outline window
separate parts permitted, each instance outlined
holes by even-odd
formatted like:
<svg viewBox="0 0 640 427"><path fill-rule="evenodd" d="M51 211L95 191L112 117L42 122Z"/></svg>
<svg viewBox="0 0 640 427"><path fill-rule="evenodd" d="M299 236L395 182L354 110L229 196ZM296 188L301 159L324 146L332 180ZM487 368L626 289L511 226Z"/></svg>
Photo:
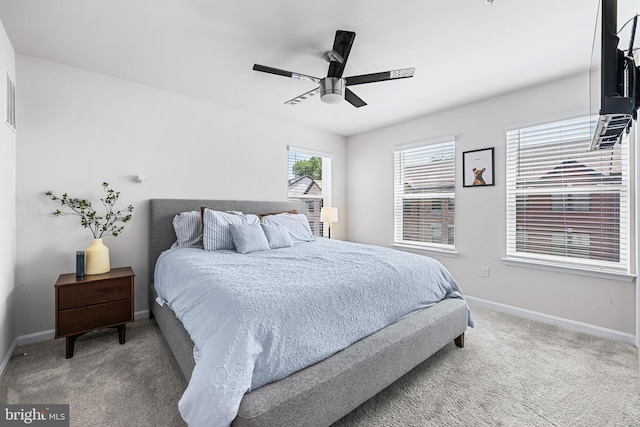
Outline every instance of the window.
<svg viewBox="0 0 640 427"><path fill-rule="evenodd" d="M306 205L309 213L311 213L315 212L316 208L316 202L314 201L306 201Z"/></svg>
<svg viewBox="0 0 640 427"><path fill-rule="evenodd" d="M551 194L551 209L558 211L590 211L590 194Z"/></svg>
<svg viewBox="0 0 640 427"><path fill-rule="evenodd" d="M455 141L452 136L442 139L397 147L394 154L394 243L400 245L435 248L453 251L455 238Z"/></svg>
<svg viewBox="0 0 640 427"><path fill-rule="evenodd" d="M551 232L551 254L572 257L581 257L588 258L590 254L590 235L586 233L573 233L571 229L566 232Z"/></svg>
<svg viewBox="0 0 640 427"><path fill-rule="evenodd" d="M448 224L447 227L447 232L448 234L447 239L448 237L447 242L448 244L453 246L455 242L455 226L452 224Z"/></svg>
<svg viewBox="0 0 640 427"><path fill-rule="evenodd" d="M507 257L570 267L622 273L629 273L629 234L628 141L624 138L622 143L605 150L589 151L592 132L596 122L587 116L535 126L507 130Z"/></svg>
<svg viewBox="0 0 640 427"><path fill-rule="evenodd" d="M442 224L438 223L435 223L431 224L432 229L431 242L434 243L439 244L437 243L442 243Z"/></svg>
<svg viewBox="0 0 640 427"><path fill-rule="evenodd" d="M7 84L7 101L6 118L6 122L15 132L16 128L16 107L15 103L16 99L16 89L14 81L11 78L7 72L6 76Z"/></svg>
<svg viewBox="0 0 640 427"><path fill-rule="evenodd" d="M321 237L328 233L327 226L320 221L320 214L322 206L331 206L331 164L332 156L329 154L317 152L301 148L288 147L288 197L290 201L300 201L305 202L309 213L309 224L314 235Z"/></svg>

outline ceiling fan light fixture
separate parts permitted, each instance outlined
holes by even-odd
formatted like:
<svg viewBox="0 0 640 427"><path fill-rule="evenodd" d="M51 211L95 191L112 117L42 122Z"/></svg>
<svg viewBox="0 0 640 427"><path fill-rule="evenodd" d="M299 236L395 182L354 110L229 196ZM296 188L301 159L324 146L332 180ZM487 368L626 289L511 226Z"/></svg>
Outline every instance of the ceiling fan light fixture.
<svg viewBox="0 0 640 427"><path fill-rule="evenodd" d="M326 77L320 81L320 89L321 99L324 103L331 104L336 104L341 102L344 98L345 88L346 86L345 79L341 78L330 77Z"/></svg>
<svg viewBox="0 0 640 427"><path fill-rule="evenodd" d="M327 104L337 104L345 100L355 108L359 108L368 105L347 86L363 84L414 77L415 68L408 68L346 77L342 76L355 36L355 32L338 30L335 35L333 49L325 53L325 58L329 63L327 77L320 78L258 64L254 64L253 70L295 79L311 81L320 85L314 89L285 102L284 104L295 105L319 92L321 101Z"/></svg>

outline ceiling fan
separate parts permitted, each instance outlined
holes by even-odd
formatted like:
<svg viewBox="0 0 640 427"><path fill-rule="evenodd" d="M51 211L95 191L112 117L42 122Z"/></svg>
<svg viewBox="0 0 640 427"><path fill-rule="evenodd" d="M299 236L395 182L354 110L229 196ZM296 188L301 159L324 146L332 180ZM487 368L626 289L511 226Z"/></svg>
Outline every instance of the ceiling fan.
<svg viewBox="0 0 640 427"><path fill-rule="evenodd" d="M333 50L326 52L324 58L329 62L328 75L324 78L320 78L257 64L253 65L253 70L282 76L297 79L311 81L320 85L316 88L284 103L294 105L314 95L319 92L322 101L329 104L337 104L344 99L354 106L359 108L368 104L352 92L347 86L351 86L381 81L413 77L415 68L408 68L348 77L342 77L351 48L355 38L355 32L337 30L335 36Z"/></svg>

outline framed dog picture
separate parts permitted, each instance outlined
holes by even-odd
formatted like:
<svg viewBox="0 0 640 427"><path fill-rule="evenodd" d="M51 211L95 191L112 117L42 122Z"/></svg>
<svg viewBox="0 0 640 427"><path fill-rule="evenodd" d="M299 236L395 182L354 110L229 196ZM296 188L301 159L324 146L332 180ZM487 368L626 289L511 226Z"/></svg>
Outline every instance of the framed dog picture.
<svg viewBox="0 0 640 427"><path fill-rule="evenodd" d="M463 152L463 186L466 187L487 186L491 186L495 185L494 178L494 147L489 148Z"/></svg>

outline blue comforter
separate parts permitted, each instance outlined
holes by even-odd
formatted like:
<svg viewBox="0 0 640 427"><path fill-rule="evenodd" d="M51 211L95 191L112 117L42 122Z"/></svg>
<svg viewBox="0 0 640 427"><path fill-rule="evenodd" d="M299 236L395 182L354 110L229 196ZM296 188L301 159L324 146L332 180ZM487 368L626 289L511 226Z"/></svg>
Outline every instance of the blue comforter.
<svg viewBox="0 0 640 427"><path fill-rule="evenodd" d="M391 249L334 240L319 239L292 247L246 254L223 250L212 252L194 248L175 248L165 251L158 259L155 272L155 286L160 299L168 304L184 325L195 345L199 358L188 386L179 403L180 414L190 426L228 426L236 416L242 396L250 390L280 379L328 357L344 348L417 310L434 304L446 298L463 298L458 286L446 269L434 259Z"/></svg>

